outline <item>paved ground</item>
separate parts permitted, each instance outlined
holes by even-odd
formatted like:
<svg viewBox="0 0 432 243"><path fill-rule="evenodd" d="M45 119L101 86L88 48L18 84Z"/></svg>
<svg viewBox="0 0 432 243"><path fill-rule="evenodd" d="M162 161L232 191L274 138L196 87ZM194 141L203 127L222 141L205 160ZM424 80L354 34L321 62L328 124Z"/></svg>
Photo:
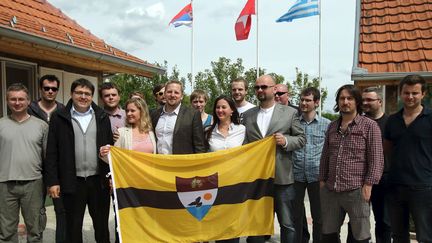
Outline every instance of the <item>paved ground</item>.
<svg viewBox="0 0 432 243"><path fill-rule="evenodd" d="M44 242L53 243L55 238L55 215L54 211L53 206L48 206L47 211L48 221L46 229L44 232ZM83 233L84 243L91 243L95 242L94 240L92 224L90 217L87 212L84 220ZM19 243L25 243L26 241L25 225L21 223L24 221L21 219L19 227ZM279 243L279 226L275 218L275 234L272 238L270 242L275 243ZM346 225L348 220L345 220L344 224L341 230L341 236L342 242L346 242L347 231L347 227ZM110 222L111 230L110 228L111 236L111 242L114 242L114 222L113 213L111 212L110 218ZM309 231L312 232L312 219L308 216L308 221ZM306 198L305 202L307 210L307 215L310 216L309 205L308 199ZM372 229L374 226L373 215L371 218L371 223ZM240 242L244 243L247 241L242 238ZM373 242L375 242L373 236ZM411 242L416 242L415 240Z"/></svg>

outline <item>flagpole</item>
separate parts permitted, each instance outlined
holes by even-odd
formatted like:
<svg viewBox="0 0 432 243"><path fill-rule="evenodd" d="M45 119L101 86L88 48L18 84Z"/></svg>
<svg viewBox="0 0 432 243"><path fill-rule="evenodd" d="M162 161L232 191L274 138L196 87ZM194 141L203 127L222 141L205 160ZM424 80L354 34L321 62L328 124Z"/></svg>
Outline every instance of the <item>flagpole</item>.
<svg viewBox="0 0 432 243"><path fill-rule="evenodd" d="M256 34L256 76L257 80L259 76L259 16L258 12L259 6L258 0L256 0Z"/></svg>
<svg viewBox="0 0 432 243"><path fill-rule="evenodd" d="M193 5L193 0L191 0L192 16L191 36L191 93L194 89L195 84L194 81L194 24L195 20L194 19L195 17Z"/></svg>
<svg viewBox="0 0 432 243"><path fill-rule="evenodd" d="M321 12L321 0L318 1L319 11L319 91L321 95L321 80L322 82L321 73ZM322 115L322 95L319 104L319 116L321 117Z"/></svg>

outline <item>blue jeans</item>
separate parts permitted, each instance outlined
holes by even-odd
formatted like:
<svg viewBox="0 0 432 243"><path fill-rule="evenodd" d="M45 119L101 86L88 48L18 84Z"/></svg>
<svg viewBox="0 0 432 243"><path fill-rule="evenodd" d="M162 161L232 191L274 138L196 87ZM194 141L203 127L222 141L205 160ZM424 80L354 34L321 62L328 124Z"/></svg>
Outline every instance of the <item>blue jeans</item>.
<svg viewBox="0 0 432 243"><path fill-rule="evenodd" d="M294 210L295 192L293 184L289 185L274 185L274 206L278 221L280 225L280 229L281 243L294 243L296 235L295 236L294 217Z"/></svg>
<svg viewBox="0 0 432 243"><path fill-rule="evenodd" d="M295 243L295 239L294 214L294 207L295 195L294 184L288 185L274 185L274 209L276 213L280 227L280 243ZM247 238L247 243L261 243L265 242L265 236L251 236Z"/></svg>
<svg viewBox="0 0 432 243"><path fill-rule="evenodd" d="M403 243L410 242L409 237L409 214L411 213L415 224L417 241L423 243L432 243L432 186L414 186L392 185L390 191L390 217L394 243Z"/></svg>

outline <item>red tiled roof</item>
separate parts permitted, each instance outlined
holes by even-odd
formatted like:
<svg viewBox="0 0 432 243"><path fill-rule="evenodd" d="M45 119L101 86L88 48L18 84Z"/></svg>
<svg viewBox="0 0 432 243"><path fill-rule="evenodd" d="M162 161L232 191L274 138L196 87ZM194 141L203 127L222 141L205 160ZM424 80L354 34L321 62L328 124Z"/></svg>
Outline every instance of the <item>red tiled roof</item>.
<svg viewBox="0 0 432 243"><path fill-rule="evenodd" d="M405 72L432 72L432 0L361 0L360 35L358 66L368 70L368 73Z"/></svg>
<svg viewBox="0 0 432 243"><path fill-rule="evenodd" d="M0 26L23 32L50 40L52 40L73 46L108 55L141 64L153 66L144 61L125 52L106 44L105 42L94 35L88 30L82 27L73 20L64 14L58 9L45 0L0 0ZM14 18L16 21L14 24Z"/></svg>

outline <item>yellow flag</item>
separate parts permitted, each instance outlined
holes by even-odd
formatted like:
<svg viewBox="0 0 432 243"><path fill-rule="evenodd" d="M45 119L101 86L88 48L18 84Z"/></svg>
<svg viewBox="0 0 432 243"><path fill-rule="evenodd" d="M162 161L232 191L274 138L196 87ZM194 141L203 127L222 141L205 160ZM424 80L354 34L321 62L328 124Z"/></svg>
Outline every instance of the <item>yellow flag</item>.
<svg viewBox="0 0 432 243"><path fill-rule="evenodd" d="M113 175L113 182L121 238L123 243L146 242L193 242L228 239L242 236L269 235L273 234L274 215L273 210L273 187L275 164L275 140L271 137L246 145L226 150L202 154L178 155L159 155L143 153L112 147L110 151L110 164Z"/></svg>

